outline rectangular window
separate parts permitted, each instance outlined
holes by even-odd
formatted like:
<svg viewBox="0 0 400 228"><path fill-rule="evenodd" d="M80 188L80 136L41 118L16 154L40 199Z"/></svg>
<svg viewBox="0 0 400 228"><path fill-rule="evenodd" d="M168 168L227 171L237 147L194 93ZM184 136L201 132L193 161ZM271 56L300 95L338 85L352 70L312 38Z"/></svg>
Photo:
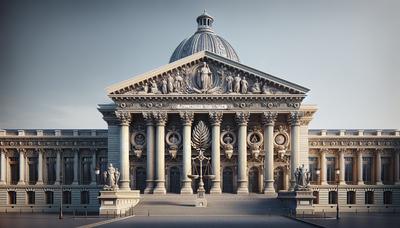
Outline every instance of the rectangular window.
<svg viewBox="0 0 400 228"><path fill-rule="evenodd" d="M383 195L384 193L383 198L384 204L392 204L392 191L384 191Z"/></svg>
<svg viewBox="0 0 400 228"><path fill-rule="evenodd" d="M353 181L353 157L345 157L345 182L351 184Z"/></svg>
<svg viewBox="0 0 400 228"><path fill-rule="evenodd" d="M381 179L383 182L383 184L391 184L391 161L389 157L382 157L381 160Z"/></svg>
<svg viewBox="0 0 400 228"><path fill-rule="evenodd" d="M46 204L53 204L54 202L54 195L53 191L46 191L45 194Z"/></svg>
<svg viewBox="0 0 400 228"><path fill-rule="evenodd" d="M82 160L82 173L81 171L82 179L82 183L86 185L91 183L91 175L90 171L91 165L91 158L89 157L83 157Z"/></svg>
<svg viewBox="0 0 400 228"><path fill-rule="evenodd" d="M355 191L348 191L347 194L347 204L355 204L356 200L356 195Z"/></svg>
<svg viewBox="0 0 400 228"><path fill-rule="evenodd" d="M372 157L363 157L363 179L364 183L369 184L373 183L372 182Z"/></svg>
<svg viewBox="0 0 400 228"><path fill-rule="evenodd" d="M82 191L81 194L81 204L89 204L90 200L89 202L89 191Z"/></svg>
<svg viewBox="0 0 400 228"><path fill-rule="evenodd" d="M374 192L372 191L366 191L365 194L365 204L373 204L374 202Z"/></svg>
<svg viewBox="0 0 400 228"><path fill-rule="evenodd" d="M27 200L28 204L35 204L35 192L33 191L27 191Z"/></svg>
<svg viewBox="0 0 400 228"><path fill-rule="evenodd" d="M309 168L310 176L310 180L312 183L316 183L317 182L317 178L316 171L318 167L318 158L316 157L309 157Z"/></svg>
<svg viewBox="0 0 400 228"><path fill-rule="evenodd" d="M336 182L336 176L335 172L336 166L336 158L334 157L327 157L327 179L328 183L333 184L337 183Z"/></svg>
<svg viewBox="0 0 400 228"><path fill-rule="evenodd" d="M14 191L9 191L8 194L8 203L12 205L16 204L17 203L16 192Z"/></svg>
<svg viewBox="0 0 400 228"><path fill-rule="evenodd" d="M28 160L28 168L29 184L32 185L36 184L38 178L37 159L36 157L29 157Z"/></svg>
<svg viewBox="0 0 400 228"><path fill-rule="evenodd" d="M63 182L65 185L69 185L72 184L73 180L74 172L73 163L74 158L72 157L64 157L64 175L65 173L63 180L64 178Z"/></svg>
<svg viewBox="0 0 400 228"><path fill-rule="evenodd" d="M46 158L47 174L47 184L52 185L55 183L56 177L56 158L54 157L48 157Z"/></svg>
<svg viewBox="0 0 400 228"><path fill-rule="evenodd" d="M71 191L63 191L63 204L71 204Z"/></svg>
<svg viewBox="0 0 400 228"><path fill-rule="evenodd" d="M101 157L99 158L100 174L103 174L107 169L107 163L108 165L107 157ZM100 178L101 175L95 175L98 176L97 181L98 179L98 184L105 184L104 182L104 178Z"/></svg>
<svg viewBox="0 0 400 228"><path fill-rule="evenodd" d="M10 157L9 160L11 175L11 185L16 185L18 183L19 177L19 159L16 157Z"/></svg>
<svg viewBox="0 0 400 228"><path fill-rule="evenodd" d="M319 204L319 192L317 191L313 191L313 197L314 195L313 204Z"/></svg>
<svg viewBox="0 0 400 228"><path fill-rule="evenodd" d="M335 191L329 191L328 196L328 200L329 204L337 204L337 192Z"/></svg>

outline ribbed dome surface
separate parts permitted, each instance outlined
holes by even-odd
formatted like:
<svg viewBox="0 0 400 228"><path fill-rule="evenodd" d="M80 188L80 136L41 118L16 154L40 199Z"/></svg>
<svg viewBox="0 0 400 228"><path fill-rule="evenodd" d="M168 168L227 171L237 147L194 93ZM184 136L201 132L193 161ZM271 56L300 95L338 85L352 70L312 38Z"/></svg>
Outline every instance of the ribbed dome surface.
<svg viewBox="0 0 400 228"><path fill-rule="evenodd" d="M213 18L205 12L197 18L198 28L196 33L190 37L182 41L175 50L170 59L170 63L200 51L208 51L240 63L238 56L233 48L226 40L219 36L212 30L212 26Z"/></svg>

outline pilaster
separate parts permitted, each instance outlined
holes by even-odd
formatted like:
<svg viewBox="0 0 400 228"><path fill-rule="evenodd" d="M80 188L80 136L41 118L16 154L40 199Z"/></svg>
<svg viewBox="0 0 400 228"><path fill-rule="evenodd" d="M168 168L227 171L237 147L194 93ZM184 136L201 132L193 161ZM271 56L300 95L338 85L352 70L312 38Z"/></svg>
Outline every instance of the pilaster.
<svg viewBox="0 0 400 228"><path fill-rule="evenodd" d="M145 194L153 193L154 185L154 165L155 159L154 146L155 142L154 137L154 120L151 112L143 112L142 114L146 123L146 187L144 191Z"/></svg>
<svg viewBox="0 0 400 228"><path fill-rule="evenodd" d="M212 149L211 147L212 153L212 160L211 158L212 164L212 174L216 176L215 177L212 181L212 187L210 191L210 194L222 194L220 176L221 176L220 165L220 127L222 120L223 116L223 112L209 112L209 116L212 127Z"/></svg>
<svg viewBox="0 0 400 228"><path fill-rule="evenodd" d="M166 194L165 181L165 139L164 141L165 135L165 127L167 119L167 113L165 112L153 112L154 119L156 124L156 176L155 183L156 185L154 189L153 194Z"/></svg>
<svg viewBox="0 0 400 228"><path fill-rule="evenodd" d="M193 194L193 190L191 185L191 181L189 177L187 176L191 174L191 127L194 117L194 113L185 111L186 112L180 112L179 114L182 122L183 128L183 142L182 146L183 152L183 157L182 162L183 172L181 176L181 179L182 185L180 193L183 194Z"/></svg>
<svg viewBox="0 0 400 228"><path fill-rule="evenodd" d="M299 135L300 117L300 113L296 111L297 112L291 112L289 115L289 120L291 127L291 159L290 157L291 165L290 169L291 171L291 183L290 190L293 190L295 186L295 175L294 173L296 169L300 165L298 164L299 146Z"/></svg>
<svg viewBox="0 0 400 228"><path fill-rule="evenodd" d="M273 133L274 125L278 114L275 112L264 112L262 121L264 126L264 148L265 152L264 165L264 194L274 196L276 196L276 192L274 186L274 154Z"/></svg>
<svg viewBox="0 0 400 228"><path fill-rule="evenodd" d="M120 183L119 188L122 190L130 190L129 179L129 125L131 121L131 115L129 112L123 111L116 111L115 114L118 119L119 119L120 123Z"/></svg>
<svg viewBox="0 0 400 228"><path fill-rule="evenodd" d="M238 131L238 185L237 194L247 194L249 193L248 189L247 166L247 139L246 141L247 135L247 125L249 120L250 114L247 112L237 112L236 115L236 119L238 126L239 130Z"/></svg>

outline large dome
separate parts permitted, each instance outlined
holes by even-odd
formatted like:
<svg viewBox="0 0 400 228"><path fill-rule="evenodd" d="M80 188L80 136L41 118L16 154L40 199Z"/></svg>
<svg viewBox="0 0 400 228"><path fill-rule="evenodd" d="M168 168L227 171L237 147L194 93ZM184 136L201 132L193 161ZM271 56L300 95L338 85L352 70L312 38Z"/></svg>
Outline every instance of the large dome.
<svg viewBox="0 0 400 228"><path fill-rule="evenodd" d="M200 51L208 51L224 57L234 61L239 62L239 58L232 46L224 39L216 34L215 33L212 28L213 18L205 12L196 19L198 25L198 29L195 34L188 38L182 41L175 50L170 59L170 63Z"/></svg>

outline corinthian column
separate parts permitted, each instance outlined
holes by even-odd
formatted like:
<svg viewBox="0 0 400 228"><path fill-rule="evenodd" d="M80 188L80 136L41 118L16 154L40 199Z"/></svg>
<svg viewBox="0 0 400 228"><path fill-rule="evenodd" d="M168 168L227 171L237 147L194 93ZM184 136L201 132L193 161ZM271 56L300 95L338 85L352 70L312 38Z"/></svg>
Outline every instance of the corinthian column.
<svg viewBox="0 0 400 228"><path fill-rule="evenodd" d="M115 113L120 122L120 181L119 188L122 190L130 190L129 169L129 125L131 121L131 116L130 112L120 111L115 112Z"/></svg>
<svg viewBox="0 0 400 228"><path fill-rule="evenodd" d="M0 170L0 185L5 185L6 183L6 164L5 149L0 149L0 167L1 165Z"/></svg>
<svg viewBox="0 0 400 228"><path fill-rule="evenodd" d="M61 178L60 180L61 170L61 149L57 148L56 151L56 177L55 184L58 185L60 184Z"/></svg>
<svg viewBox="0 0 400 228"><path fill-rule="evenodd" d="M291 163L291 169L290 167L291 173L291 185L290 190L293 190L295 186L295 177L294 173L296 169L297 167L298 169L298 164L299 144L299 135L300 117L298 112L291 112L289 117L291 128L291 159L290 157Z"/></svg>
<svg viewBox="0 0 400 228"><path fill-rule="evenodd" d="M146 187L144 193L148 194L153 192L154 184L154 146L155 142L154 137L154 125L153 118L152 114L148 112L143 112L145 113L142 113L146 123L146 176Z"/></svg>
<svg viewBox="0 0 400 228"><path fill-rule="evenodd" d="M322 149L320 152L320 165L321 163L320 172L320 184L323 185L327 185L327 170L326 151L327 153L326 149Z"/></svg>
<svg viewBox="0 0 400 228"><path fill-rule="evenodd" d="M183 142L182 146L183 152L183 171L181 177L181 178L182 185L180 194L193 194L193 190L191 186L191 181L189 177L187 175L191 174L191 127L193 120L194 116L193 112L180 112L180 117L182 121L183 129Z"/></svg>
<svg viewBox="0 0 400 228"><path fill-rule="evenodd" d="M400 169L399 165L400 167L399 161L400 163L400 150L398 149L394 151L394 164L395 162L394 167L394 182L396 185L400 185L400 180L399 175Z"/></svg>
<svg viewBox="0 0 400 228"><path fill-rule="evenodd" d="M276 196L276 194L275 189L273 184L274 180L274 154L273 133L274 125L277 117L277 113L275 112L266 112L263 114L264 136L264 148L265 152L264 165L264 194L272 196Z"/></svg>
<svg viewBox="0 0 400 228"><path fill-rule="evenodd" d="M95 170L96 170L96 149L94 148L91 149L92 154L91 167L91 184L93 185L97 185ZM129 156L128 158L128 168L129 166ZM129 177L129 170L128 172L128 179ZM129 151L128 149L128 153L129 155Z"/></svg>
<svg viewBox="0 0 400 228"><path fill-rule="evenodd" d="M44 149L39 149L37 150L38 154L38 179L36 183L36 185L43 185L43 153Z"/></svg>
<svg viewBox="0 0 400 228"><path fill-rule="evenodd" d="M363 155L363 149L358 149L357 154L357 183L358 185L362 185L364 184L363 179L363 158L362 153Z"/></svg>
<svg viewBox="0 0 400 228"><path fill-rule="evenodd" d="M376 185L382 185L381 170L381 155L382 151L383 150L380 149L376 150Z"/></svg>
<svg viewBox="0 0 400 228"><path fill-rule="evenodd" d="M344 157L345 151L344 149L340 149L339 152L339 171L340 169L339 178L339 184L342 185L346 184L345 181L345 159Z"/></svg>
<svg viewBox="0 0 400 228"><path fill-rule="evenodd" d="M220 180L221 173L220 172L220 125L222 121L223 116L223 112L210 112L209 114L210 120L212 127L212 159L212 174L216 176L215 177L212 181L212 187L210 191L210 194L220 194L222 193Z"/></svg>
<svg viewBox="0 0 400 228"><path fill-rule="evenodd" d="M74 157L74 162L73 166L74 170L73 180L72 184L74 185L78 185L78 169L79 159L78 157L79 149L75 148L73 149Z"/></svg>
<svg viewBox="0 0 400 228"><path fill-rule="evenodd" d="M248 189L247 168L247 139L246 141L247 135L247 125L249 118L250 114L247 112L237 112L236 115L236 120L238 124L239 128L238 133L238 185L237 194L247 194L249 193Z"/></svg>
<svg viewBox="0 0 400 228"><path fill-rule="evenodd" d="M25 149L19 149L19 180L17 184L20 185L24 185L25 183Z"/></svg>
<svg viewBox="0 0 400 228"><path fill-rule="evenodd" d="M165 126L167 119L167 113L163 112L155 112L153 114L156 124L156 176L155 183L156 185L153 192L155 194L166 194L165 181L165 139L164 141L165 135Z"/></svg>

